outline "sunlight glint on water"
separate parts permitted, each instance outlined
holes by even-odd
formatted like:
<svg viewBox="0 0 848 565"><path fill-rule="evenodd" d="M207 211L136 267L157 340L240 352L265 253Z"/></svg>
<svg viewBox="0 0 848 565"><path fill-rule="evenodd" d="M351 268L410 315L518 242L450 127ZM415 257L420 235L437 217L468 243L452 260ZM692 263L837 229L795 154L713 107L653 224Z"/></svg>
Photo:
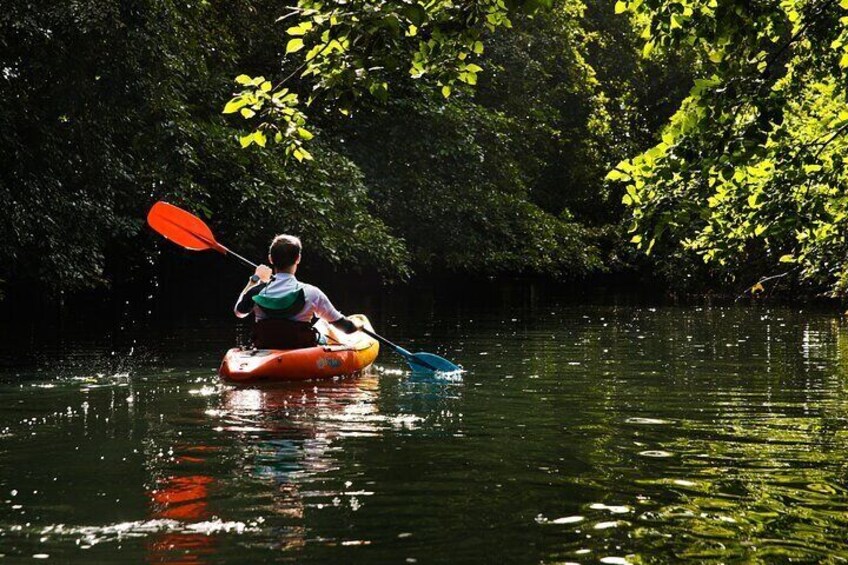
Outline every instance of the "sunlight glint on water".
<svg viewBox="0 0 848 565"><path fill-rule="evenodd" d="M463 313L434 325L399 319L391 329L419 348L438 351L469 369L461 380L411 377L397 359L384 352L374 373L360 378L263 389L239 389L219 383L214 371L232 330L227 323L196 336L189 330L153 335L128 359L116 360L82 341L72 353L48 352L24 363L5 362L0 384L4 407L0 422L0 551L5 557L67 561L241 562L268 559L296 562L433 562L480 561L493 554L509 562L660 563L687 558L693 561L808 561L848 556L848 513L844 461L848 440L845 354L848 335L840 319L786 309L547 306L543 309Z"/></svg>

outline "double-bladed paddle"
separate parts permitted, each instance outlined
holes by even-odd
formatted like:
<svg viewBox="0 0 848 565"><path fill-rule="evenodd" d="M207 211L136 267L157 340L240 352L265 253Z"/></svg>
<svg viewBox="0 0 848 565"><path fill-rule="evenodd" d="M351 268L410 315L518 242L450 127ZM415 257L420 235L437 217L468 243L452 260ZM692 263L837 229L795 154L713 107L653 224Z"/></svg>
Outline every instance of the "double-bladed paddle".
<svg viewBox="0 0 848 565"><path fill-rule="evenodd" d="M161 201L154 204L148 213L147 220L151 228L170 241L187 249L197 251L214 250L225 255L230 255L256 269L256 264L217 242L210 228L198 217L176 206ZM444 358L431 353L412 353L366 328L362 328L361 331L387 345L405 359L413 371L456 372L462 369Z"/></svg>

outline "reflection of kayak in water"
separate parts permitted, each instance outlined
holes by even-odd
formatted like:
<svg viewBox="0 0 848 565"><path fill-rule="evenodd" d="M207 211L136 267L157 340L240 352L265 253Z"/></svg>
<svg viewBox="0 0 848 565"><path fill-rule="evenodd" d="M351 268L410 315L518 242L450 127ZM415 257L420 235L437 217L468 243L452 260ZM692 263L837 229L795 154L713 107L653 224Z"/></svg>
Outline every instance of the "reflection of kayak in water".
<svg viewBox="0 0 848 565"><path fill-rule="evenodd" d="M215 553L215 538L202 531L196 532L179 531L208 519L210 515L208 504L208 490L214 480L210 477L203 475L170 476L159 481L156 489L148 493L152 503L154 519L177 521L170 531L159 532L147 542L148 562L176 565L205 563L207 558Z"/></svg>
<svg viewBox="0 0 848 565"><path fill-rule="evenodd" d="M223 360L219 372L223 378L236 383L254 383L266 381L291 381L333 377L360 373L368 368L375 360L379 351L379 342L362 332L346 334L320 320L316 326L326 338L327 344L314 347L290 350L246 349L235 348L228 351ZM349 318L364 322L367 328L372 329L365 315L354 315Z"/></svg>

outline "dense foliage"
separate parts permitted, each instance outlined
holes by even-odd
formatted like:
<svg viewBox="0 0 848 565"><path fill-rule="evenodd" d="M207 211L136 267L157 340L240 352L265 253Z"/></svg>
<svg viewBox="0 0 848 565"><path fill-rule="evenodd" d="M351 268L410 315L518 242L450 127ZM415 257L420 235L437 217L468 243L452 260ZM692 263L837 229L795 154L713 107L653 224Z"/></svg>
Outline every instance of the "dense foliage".
<svg viewBox="0 0 848 565"><path fill-rule="evenodd" d="M240 137L242 147L265 146L273 139L298 161L309 161L313 131L307 120L321 123L324 135L340 136L373 187L375 211L407 241L416 265L479 272L544 272L562 276L603 270L620 265L617 226L621 212L617 199L610 199L601 179L611 163L648 145L657 116L668 117L661 105L679 101L676 72L641 63L625 20L613 17L613 4L567 0L555 3L471 1L402 4L372 0L336 4L302 0L283 19L288 27L283 70L279 82L242 73L234 81L242 86L223 110L227 114L239 113L252 128Z"/></svg>
<svg viewBox="0 0 848 565"><path fill-rule="evenodd" d="M3 160L0 175L0 279L12 281L46 280L49 291L88 287L107 281L106 264L143 265L156 240L143 227L144 214L155 199L166 199L203 214L232 246L248 245L257 255L271 234L282 231L298 232L317 254L334 263L372 265L388 275L404 275L408 264L405 247L369 209L370 198L359 168L330 144L317 142L313 150L321 158L305 167L287 168L284 155L246 153L232 143L233 133L219 109L235 68L270 65L275 61L274 3L260 1L240 3L143 0L128 2L29 3L15 0L5 5L0 18L0 90L4 103L0 111L0 151Z"/></svg>
<svg viewBox="0 0 848 565"><path fill-rule="evenodd" d="M611 3L478 1L422 3L353 2L342 6L305 1L289 6L262 0L238 3L149 0L31 4L13 0L0 17L0 89L6 102L0 111L4 165L0 171L0 195L8 205L0 209L0 279L20 282L46 278L51 291L97 286L147 263L157 243L142 224L147 209L156 199L166 199L202 214L228 244L259 256L269 235L283 230L301 234L311 253L335 265L358 266L395 278L432 269L474 273L523 272L570 276L607 269L614 261L621 204L604 188L603 174L614 162L646 147L653 130L676 102L677 73L641 63L625 20L614 15ZM234 79L237 95L224 107ZM241 123L254 128L238 134Z"/></svg>
<svg viewBox="0 0 848 565"><path fill-rule="evenodd" d="M803 278L838 295L848 291L848 240L848 182L844 156L848 143L848 106L845 92L848 63L848 2L800 0L761 1L721 0L694 2L675 0L618 1L616 10L629 13L647 55L682 49L697 58L696 71L699 76L691 92L662 132L661 142L632 159L621 162L608 178L626 183L625 203L632 208L632 241L649 253L658 254L663 261L685 260L687 254L696 254L719 272L733 277L743 273L765 275L795 269Z"/></svg>

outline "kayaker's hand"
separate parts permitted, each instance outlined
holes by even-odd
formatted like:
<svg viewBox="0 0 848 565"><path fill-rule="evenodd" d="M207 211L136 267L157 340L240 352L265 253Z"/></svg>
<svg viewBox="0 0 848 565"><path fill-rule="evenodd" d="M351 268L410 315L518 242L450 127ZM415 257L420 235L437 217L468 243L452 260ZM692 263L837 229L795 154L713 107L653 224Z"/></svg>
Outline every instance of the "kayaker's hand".
<svg viewBox="0 0 848 565"><path fill-rule="evenodd" d="M352 319L350 318L344 317L331 323L332 325L338 328L347 334L351 334L356 332L362 329L363 325L361 321Z"/></svg>
<svg viewBox="0 0 848 565"><path fill-rule="evenodd" d="M259 278L262 283L267 283L271 280L273 273L272 269L265 265L259 265L255 271L255 275Z"/></svg>

